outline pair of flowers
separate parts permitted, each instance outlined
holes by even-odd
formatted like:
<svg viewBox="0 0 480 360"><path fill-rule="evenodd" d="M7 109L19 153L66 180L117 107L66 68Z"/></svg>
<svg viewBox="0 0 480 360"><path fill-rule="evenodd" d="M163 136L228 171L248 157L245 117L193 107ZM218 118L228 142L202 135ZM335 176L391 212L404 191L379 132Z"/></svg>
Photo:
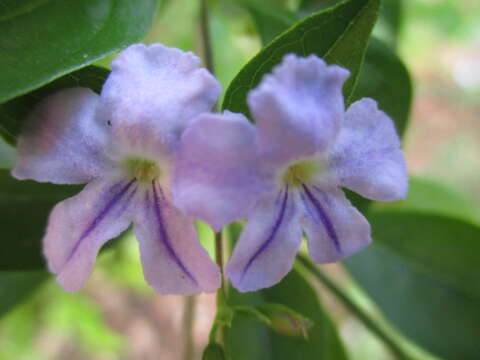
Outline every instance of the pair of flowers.
<svg viewBox="0 0 480 360"><path fill-rule="evenodd" d="M65 184L88 183L79 194L57 204L51 213L44 241L44 252L50 270L67 291L79 291L91 272L97 253L105 242L117 236L132 224L139 243L145 278L159 293L187 294L216 291L222 278L219 269L199 243L192 219L202 219L218 231L233 220L248 219L225 272L239 291L250 291L273 285L289 272L305 231L311 256L318 263L334 262L364 248L371 241L369 223L349 202L339 187L347 187L370 199L388 201L404 198L407 190L407 176L399 140L391 120L370 98L357 101L345 112L342 86L350 72L338 66L328 66L315 55L305 58L289 55L247 96L255 126L242 114L227 112L216 114L210 112L221 91L219 84L207 70L199 67L200 60L191 53L157 44L148 46L136 44L123 51L112 63L112 70L99 96L86 88L66 89L44 100L32 111L18 140L18 162L12 173L16 178Z"/></svg>

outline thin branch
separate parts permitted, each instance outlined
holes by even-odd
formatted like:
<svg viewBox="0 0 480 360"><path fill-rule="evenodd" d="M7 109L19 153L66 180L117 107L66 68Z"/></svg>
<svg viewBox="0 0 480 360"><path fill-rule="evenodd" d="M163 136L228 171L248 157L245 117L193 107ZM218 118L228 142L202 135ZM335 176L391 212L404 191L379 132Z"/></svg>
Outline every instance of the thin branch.
<svg viewBox="0 0 480 360"><path fill-rule="evenodd" d="M208 70L213 74L215 74L213 54L211 39L209 21L208 0L201 0L200 9L200 27L202 40L203 54L205 65Z"/></svg>
<svg viewBox="0 0 480 360"><path fill-rule="evenodd" d="M224 254L222 232L217 232L219 233L215 233L215 259L218 266L219 266L222 278L221 287L222 288L218 289L222 291L217 292L217 305L223 305L223 303L224 299L218 299L219 292L220 293L225 294L225 290L224 271L224 261L223 256Z"/></svg>
<svg viewBox="0 0 480 360"><path fill-rule="evenodd" d="M224 309L226 305L226 290L227 292L226 282L224 279L224 252L222 232L217 232L219 233L215 233L215 256L216 262L220 269L221 275L221 286L218 290L216 295L217 317ZM225 351L228 353L227 343L228 335L228 331L227 327L222 325L218 326L218 323L212 330L212 334L217 334L217 341L224 346Z"/></svg>

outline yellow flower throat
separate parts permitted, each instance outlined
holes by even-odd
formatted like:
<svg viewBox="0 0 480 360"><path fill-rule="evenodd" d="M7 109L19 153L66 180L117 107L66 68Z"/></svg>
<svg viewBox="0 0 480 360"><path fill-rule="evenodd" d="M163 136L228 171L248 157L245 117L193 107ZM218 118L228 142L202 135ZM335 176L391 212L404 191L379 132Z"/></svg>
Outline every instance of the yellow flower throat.
<svg viewBox="0 0 480 360"><path fill-rule="evenodd" d="M160 169L156 162L149 160L141 158L130 158L125 161L125 166L130 176L136 178L138 182L146 183L150 183L158 179L161 173Z"/></svg>
<svg viewBox="0 0 480 360"><path fill-rule="evenodd" d="M293 164L287 168L282 177L283 182L289 186L297 187L310 182L316 174L321 171L321 166L315 162L311 161L304 161Z"/></svg>

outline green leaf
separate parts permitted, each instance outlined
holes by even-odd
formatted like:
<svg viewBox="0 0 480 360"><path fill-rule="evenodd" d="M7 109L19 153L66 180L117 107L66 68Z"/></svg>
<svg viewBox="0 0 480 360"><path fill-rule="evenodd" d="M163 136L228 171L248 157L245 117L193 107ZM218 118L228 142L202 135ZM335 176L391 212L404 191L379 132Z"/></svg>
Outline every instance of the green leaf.
<svg viewBox="0 0 480 360"><path fill-rule="evenodd" d="M379 23L380 27L383 27L385 34L385 40L395 48L397 44L399 35L402 25L403 8L402 3L403 0L383 0L380 12L379 19Z"/></svg>
<svg viewBox="0 0 480 360"><path fill-rule="evenodd" d="M369 219L372 225L374 241L369 248L349 258L345 262L352 275L377 303L390 320L402 331L417 343L439 356L449 359L477 359L479 354L478 337L480 330L480 270L478 261L480 252L480 227L464 221L439 215L399 211L377 211L370 214Z"/></svg>
<svg viewBox="0 0 480 360"><path fill-rule="evenodd" d="M340 2L342 0L301 0L298 9L299 14L303 16L305 16L310 14L333 6Z"/></svg>
<svg viewBox="0 0 480 360"><path fill-rule="evenodd" d="M16 153L14 148L4 141L0 134L0 169L9 169L13 167L14 166Z"/></svg>
<svg viewBox="0 0 480 360"><path fill-rule="evenodd" d="M228 300L230 305L254 306L262 308L264 302L281 304L288 308L304 315L313 321L313 325L308 333L308 339L297 336L296 337L281 335L269 329L256 320L246 317L235 317L229 330L228 346L233 360L283 360L300 359L310 360L333 359L338 360L347 359L345 351L336 331L335 326L323 308L314 289L310 285L295 268L277 285L271 288L257 292L240 293L231 288Z"/></svg>
<svg viewBox="0 0 480 360"><path fill-rule="evenodd" d="M251 0L240 0L239 2L248 9L252 16L263 44L267 44L269 42L300 19L296 14L283 6L270 2Z"/></svg>
<svg viewBox="0 0 480 360"><path fill-rule="evenodd" d="M220 344L216 343L210 343L205 349L203 354L202 356L202 360L226 360L226 358L225 353L223 348Z"/></svg>
<svg viewBox="0 0 480 360"><path fill-rule="evenodd" d="M354 87L371 31L377 17L380 0L347 0L334 7L312 15L290 28L275 39L260 51L238 74L227 89L222 108L237 112L242 112L248 116L249 112L246 102L246 98L248 91L258 85L263 75L271 71L273 67L279 63L285 54L294 53L303 56L315 54L323 58L328 62L338 64L350 70L351 76L345 85L344 90L345 98L349 99Z"/></svg>
<svg viewBox="0 0 480 360"><path fill-rule="evenodd" d="M79 186L56 185L31 181L18 181L11 177L8 171L0 169L0 216L2 223L0 230L0 237L2 241L0 255L0 270L29 270L44 269L45 265L41 249L41 240L44 234L49 213L53 206L58 202L78 192Z"/></svg>
<svg viewBox="0 0 480 360"><path fill-rule="evenodd" d="M408 71L402 62L385 43L377 39L372 38L369 43L363 66L358 79L357 85L352 97L352 101L365 97L371 97L377 101L380 109L386 112L395 122L398 131L402 136L407 126L412 100L412 85Z"/></svg>
<svg viewBox="0 0 480 360"><path fill-rule="evenodd" d="M374 32L378 35L382 34L381 38L387 41L394 48L395 48L401 28L403 12L402 0L382 0L377 27ZM314 12L329 8L340 2L340 0L301 0L298 9L299 16L304 16L309 15Z"/></svg>
<svg viewBox="0 0 480 360"><path fill-rule="evenodd" d="M475 206L454 189L450 187L429 179L417 177L411 177L409 181L409 188L408 197L404 200L391 203L376 203L373 209L393 209L414 210L433 213L443 215L450 217L455 217L473 222L477 222L478 212Z"/></svg>
<svg viewBox="0 0 480 360"><path fill-rule="evenodd" d="M67 1L61 0L0 0L2 11L0 15L0 69L0 103L29 92L65 74L90 64L103 57L141 39L151 25L156 9L157 0L112 0L108 1L102 0Z"/></svg>
<svg viewBox="0 0 480 360"><path fill-rule="evenodd" d="M89 66L59 78L43 87L27 94L9 101L0 105L0 132L9 143L14 143L17 135L20 131L23 121L31 110L36 104L47 96L66 88L73 87L87 87L99 93L105 80L109 74L109 70L95 66Z"/></svg>
<svg viewBox="0 0 480 360"><path fill-rule="evenodd" d="M47 273L43 271L30 271L28 272L0 272L0 317L2 316L23 300L39 287L48 277Z"/></svg>

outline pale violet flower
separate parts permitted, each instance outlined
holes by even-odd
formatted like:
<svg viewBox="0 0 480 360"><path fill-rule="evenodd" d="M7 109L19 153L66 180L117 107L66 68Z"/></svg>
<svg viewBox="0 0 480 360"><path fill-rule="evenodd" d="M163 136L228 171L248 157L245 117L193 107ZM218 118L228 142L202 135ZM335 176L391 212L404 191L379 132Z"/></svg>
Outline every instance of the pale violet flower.
<svg viewBox="0 0 480 360"><path fill-rule="evenodd" d="M199 68L200 59L191 53L157 44L148 46L136 44L123 51L112 63L112 70L99 96L87 88L74 88L62 91L44 100L30 115L18 140L18 162L12 174L17 178L65 184L89 183L79 194L57 204L51 213L44 241L44 251L50 271L56 274L58 282L68 291L75 291L81 288L89 275L99 250L105 242L119 235L132 223L135 234L139 242L145 278L159 293L186 294L215 291L220 285L220 270L199 243L192 220L181 213L172 204L171 184L176 181L171 171L176 161L180 136L185 127L193 117L212 108L220 92L220 85L206 69Z"/></svg>
<svg viewBox="0 0 480 360"><path fill-rule="evenodd" d="M328 66L315 55L303 58L288 54L272 74L265 76L259 86L248 94L248 104L256 126L250 123L243 115L226 112L222 115L205 114L193 121L183 135L175 171L178 180L175 184L177 206L192 216L202 219L218 230L233 220L246 218L247 222L225 272L239 291L251 291L271 286L280 281L290 270L301 242L302 232L307 235L310 255L318 263L333 262L355 253L369 244L371 240L370 226L364 216L352 206L340 188L349 188L370 199L381 201L391 201L405 198L407 190L407 174L399 139L392 120L378 108L375 101L366 98L353 103L345 112L342 86L350 72L338 66Z"/></svg>

